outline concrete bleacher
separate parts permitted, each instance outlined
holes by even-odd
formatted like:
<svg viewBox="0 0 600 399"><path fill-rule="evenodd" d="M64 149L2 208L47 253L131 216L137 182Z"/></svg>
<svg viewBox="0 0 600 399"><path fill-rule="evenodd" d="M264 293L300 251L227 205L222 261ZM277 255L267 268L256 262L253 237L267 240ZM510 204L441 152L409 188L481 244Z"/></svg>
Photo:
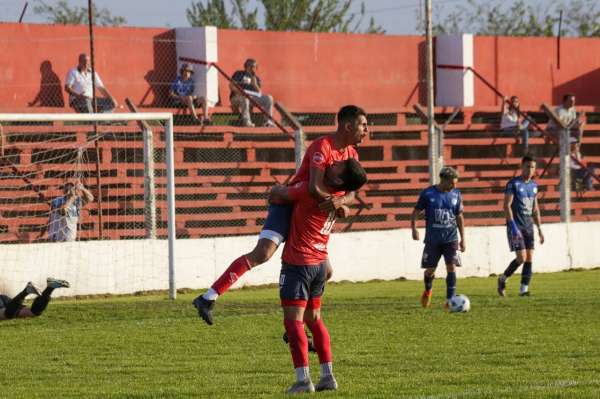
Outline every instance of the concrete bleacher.
<svg viewBox="0 0 600 399"><path fill-rule="evenodd" d="M190 117L174 109L177 237L186 238L254 234L260 230L266 214L266 191L276 182L283 183L294 171L294 144L290 137L275 128L246 128L235 126L236 115L223 108L212 111L215 125L202 127L191 123ZM83 145L92 131L91 126L52 123L31 125L4 125L2 134L3 154L17 169L4 163L0 171L0 243L45 241L44 229L47 222L48 201L61 194L58 189L63 183L61 171L72 169L73 147ZM353 216L338 223L337 230L350 231L409 227L410 214L420 191L428 185L427 128L410 108L370 110L371 131L369 138L357 149L369 176L369 182L353 206ZM502 208L504 184L518 173L522 152L517 138L500 134L497 130L497 110L489 108L464 109L445 130L444 162L461 172L459 187L463 193L467 226L504 224ZM100 155L103 239L144 238L143 146L138 128L133 125L98 126L103 138L100 144ZM308 141L335 131L335 110L309 110L291 110L303 125ZM158 134L155 144L156 162L157 231L160 238L166 235L166 187L163 134ZM543 222L559 221L558 168L551 165L547 174L539 180ZM600 118L594 109L585 110L587 122L582 149L586 160L600 165ZM581 200L572 195L573 221L600 220L600 190L586 193ZM96 204L89 204L82 213L80 238L84 240L99 238L99 216ZM539 160L540 173L555 149L539 136L530 139L530 150ZM86 148L84 172L86 183L96 196L95 177L96 152L93 147ZM451 109L436 109L438 122L444 122ZM544 126L546 119L536 110L532 109L538 122ZM24 183L23 176L29 176L30 185ZM35 167L23 167L34 161ZM160 111L154 108L141 111Z"/></svg>

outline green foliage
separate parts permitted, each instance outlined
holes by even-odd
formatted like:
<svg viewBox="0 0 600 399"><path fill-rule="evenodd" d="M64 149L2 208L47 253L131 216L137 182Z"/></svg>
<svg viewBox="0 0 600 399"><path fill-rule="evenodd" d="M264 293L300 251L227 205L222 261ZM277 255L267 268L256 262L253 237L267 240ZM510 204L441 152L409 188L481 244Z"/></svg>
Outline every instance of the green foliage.
<svg viewBox="0 0 600 399"><path fill-rule="evenodd" d="M484 399L597 398L600 391L600 313L598 309L600 270L593 271L533 274L531 298L517 297L519 277L515 276L508 282L508 298L498 298L494 278L458 279L458 291L471 297L472 311L466 314L449 314L442 309L445 286L443 279L435 280L432 309L423 310L418 304L423 282L405 281L329 284L323 299L323 318L331 334L335 373L340 386L339 392L318 394L312 397L365 398L459 398ZM191 304L192 294L180 295L176 301L169 301L164 296L139 296L77 300L53 300L44 314L36 319L11 320L0 322L2 398L281 398L283 390L295 380L288 346L282 342L283 324L277 288L234 290L219 299L215 311L215 325L209 327L200 320ZM318 358L310 354L312 380L318 379Z"/></svg>
<svg viewBox="0 0 600 399"><path fill-rule="evenodd" d="M192 4L186 11L188 21L191 26L201 26L210 25L222 28L231 28L252 30L259 29L278 31L340 32L359 32L365 15L364 3L361 3L361 10L359 14L351 13L350 10L353 0L259 0L264 12L264 26L258 26L258 8L250 9L247 0L230 0L231 11L228 12L225 0L208 0L206 4L202 0ZM382 27L376 24L372 17L364 33L385 33Z"/></svg>
<svg viewBox="0 0 600 399"><path fill-rule="evenodd" d="M594 36L600 36L600 6L596 0L548 0L536 5L526 4L524 0L519 0L512 2L481 0L468 0L466 5L458 5L440 21L436 22L435 15L444 15L443 6L434 7L434 17L433 30L435 34L450 34L471 33L479 35L526 36L552 36L558 33L559 11L563 9L562 35L587 37ZM419 15L418 31L424 29L423 16Z"/></svg>
<svg viewBox="0 0 600 399"><path fill-rule="evenodd" d="M71 7L66 0L60 0L54 5L50 5L42 0L37 0L38 4L34 8L35 13L46 17L47 21L54 24L89 24L88 7ZM104 26L118 26L126 24L126 18L119 16L113 16L108 9L104 8L99 9L93 5L93 14L94 24Z"/></svg>

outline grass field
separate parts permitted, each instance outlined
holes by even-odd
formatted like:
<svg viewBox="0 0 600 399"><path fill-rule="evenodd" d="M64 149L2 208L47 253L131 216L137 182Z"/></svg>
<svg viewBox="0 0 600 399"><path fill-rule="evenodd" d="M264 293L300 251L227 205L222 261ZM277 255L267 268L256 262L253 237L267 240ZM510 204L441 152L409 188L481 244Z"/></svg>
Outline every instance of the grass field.
<svg viewBox="0 0 600 399"><path fill-rule="evenodd" d="M422 283L404 281L330 284L325 297L323 312L332 337L335 373L340 385L340 391L312 394L324 397L395 398L600 398L600 270L534 275L532 284L533 297L521 298L516 295L519 277L511 278L508 298L499 298L495 291L495 279L458 279L458 291L471 297L472 309L469 314L447 314L441 307L445 285L442 279L434 283L434 307L423 311L418 301ZM55 300L42 317L34 320L13 320L0 323L0 360L0 397L5 398L218 398L278 397L294 379L290 355L281 338L283 330L276 288L262 288L234 291L220 299L215 312L215 326L209 327L199 320L191 304L192 294L180 295L174 303L163 296L143 296L82 300ZM318 359L311 354L313 381L318 379Z"/></svg>

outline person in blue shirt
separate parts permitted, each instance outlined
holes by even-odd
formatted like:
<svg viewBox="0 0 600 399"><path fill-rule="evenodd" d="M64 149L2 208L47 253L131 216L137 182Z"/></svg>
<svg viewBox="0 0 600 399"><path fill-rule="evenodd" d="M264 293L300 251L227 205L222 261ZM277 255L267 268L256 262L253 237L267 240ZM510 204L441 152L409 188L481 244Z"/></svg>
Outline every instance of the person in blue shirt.
<svg viewBox="0 0 600 399"><path fill-rule="evenodd" d="M183 64L180 70L180 74L171 85L170 90L170 95L176 106L184 106L188 108L195 120L204 125L209 125L212 123L208 115L208 107L206 99L202 96L198 97L194 94L195 87L193 77L194 72L192 68L189 64ZM196 105L202 108L203 117L201 121L195 109Z"/></svg>
<svg viewBox="0 0 600 399"><path fill-rule="evenodd" d="M64 195L53 199L50 204L51 208L49 216L48 229L48 236L50 241L55 242L70 242L76 240L81 208L94 200L94 195L78 180L75 183L67 182L63 187Z"/></svg>
<svg viewBox="0 0 600 399"><path fill-rule="evenodd" d="M521 164L521 175L510 180L506 185L504 201L504 209L507 226L507 233L510 250L515 252L516 257L499 277L497 289L499 296L505 297L506 281L523 264L521 280L520 296L529 296L529 285L532 274L532 261L534 249L534 223L537 227L540 243L544 244L544 236L541 229L541 218L537 198L538 188L537 184L533 179L537 162L530 156L523 156Z"/></svg>
<svg viewBox="0 0 600 399"><path fill-rule="evenodd" d="M445 307L447 308L449 299L456 294L456 267L462 266L458 251L464 252L466 248L462 199L460 191L456 187L458 180L458 172L450 167L443 167L440 172L440 183L429 187L420 193L419 198L411 216L412 238L419 241L419 233L416 227L417 216L424 213L426 221L425 246L422 257L421 266L424 270L424 277L425 289L421 297L421 303L424 308L431 306L432 289L435 273L439 260L443 255L447 270L446 285L446 300Z"/></svg>

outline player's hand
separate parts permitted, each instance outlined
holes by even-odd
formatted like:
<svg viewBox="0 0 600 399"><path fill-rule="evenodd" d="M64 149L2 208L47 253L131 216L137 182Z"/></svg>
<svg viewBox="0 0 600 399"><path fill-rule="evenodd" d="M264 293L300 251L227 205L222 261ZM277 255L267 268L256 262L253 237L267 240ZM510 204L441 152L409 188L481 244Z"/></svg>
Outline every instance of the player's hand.
<svg viewBox="0 0 600 399"><path fill-rule="evenodd" d="M282 202L280 196L280 192L286 188L284 185L276 184L269 190L268 197L268 203L271 204L281 204Z"/></svg>
<svg viewBox="0 0 600 399"><path fill-rule="evenodd" d="M345 200L343 196L337 196L335 197L329 197L319 204L319 209L323 211L329 212L334 211L343 206L345 202Z"/></svg>
<svg viewBox="0 0 600 399"><path fill-rule="evenodd" d="M540 244L544 244L545 238L541 230L542 229L538 229L538 233L540 242Z"/></svg>
<svg viewBox="0 0 600 399"><path fill-rule="evenodd" d="M412 236L413 240L417 240L418 242L419 238L419 232L416 228L412 230Z"/></svg>
<svg viewBox="0 0 600 399"><path fill-rule="evenodd" d="M522 234L520 230L516 224L514 220L511 220L507 222L510 229L511 237L512 235L513 239L522 239Z"/></svg>
<svg viewBox="0 0 600 399"><path fill-rule="evenodd" d="M350 209L348 206L344 205L342 205L342 206L336 209L336 217L341 218L345 218L349 217L350 213Z"/></svg>
<svg viewBox="0 0 600 399"><path fill-rule="evenodd" d="M465 252L466 250L466 244L463 238L462 240L460 240L459 244L459 248L461 252Z"/></svg>

